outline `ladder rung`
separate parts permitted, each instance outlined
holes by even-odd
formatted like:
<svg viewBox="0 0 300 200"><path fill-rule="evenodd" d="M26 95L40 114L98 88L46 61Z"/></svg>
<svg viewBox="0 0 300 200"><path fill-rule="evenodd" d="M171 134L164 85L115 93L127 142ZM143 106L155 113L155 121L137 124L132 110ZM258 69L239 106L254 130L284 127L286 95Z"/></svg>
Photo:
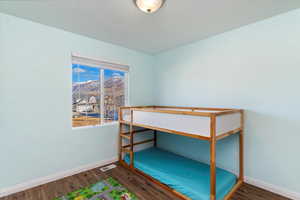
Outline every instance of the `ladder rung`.
<svg viewBox="0 0 300 200"><path fill-rule="evenodd" d="M139 130L134 130L133 133L134 134L147 131L151 130L149 129L141 129ZM121 133L124 134L130 134L130 132L123 132L125 133Z"/></svg>
<svg viewBox="0 0 300 200"><path fill-rule="evenodd" d="M133 144L134 146L137 145L144 144L145 143L154 142L154 139L147 139L149 140L140 141L142 142L137 142ZM131 146L130 144L123 146L123 148L127 148Z"/></svg>
<svg viewBox="0 0 300 200"><path fill-rule="evenodd" d="M121 133L120 136L122 137L130 140L131 138L130 132L123 132L125 133ZM150 129L139 129L141 130L137 130L133 131L133 135L134 134L147 131Z"/></svg>
<svg viewBox="0 0 300 200"><path fill-rule="evenodd" d="M129 139L131 138L131 136L127 134L121 134L120 136L124 138Z"/></svg>

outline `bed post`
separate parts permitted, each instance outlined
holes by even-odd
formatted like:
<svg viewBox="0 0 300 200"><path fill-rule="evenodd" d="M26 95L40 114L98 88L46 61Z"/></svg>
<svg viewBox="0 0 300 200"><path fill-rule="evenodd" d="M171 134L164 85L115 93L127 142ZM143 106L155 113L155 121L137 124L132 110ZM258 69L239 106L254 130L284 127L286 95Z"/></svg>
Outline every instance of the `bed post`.
<svg viewBox="0 0 300 200"><path fill-rule="evenodd" d="M216 200L216 116L215 114L211 114L210 119L210 200Z"/></svg>
<svg viewBox="0 0 300 200"><path fill-rule="evenodd" d="M130 167L133 168L134 168L134 151L133 153L134 147L133 149L134 145L133 130L133 111L134 110L130 109Z"/></svg>
<svg viewBox="0 0 300 200"><path fill-rule="evenodd" d="M122 122L121 124L122 118L122 109L120 106L118 115L119 123L119 142L118 146L119 144L119 150L118 148L119 152L119 161L122 161L122 140L123 140L121 136L122 132Z"/></svg>
<svg viewBox="0 0 300 200"><path fill-rule="evenodd" d="M244 181L244 112L245 111L241 110L241 130L239 136L239 179L240 181Z"/></svg>

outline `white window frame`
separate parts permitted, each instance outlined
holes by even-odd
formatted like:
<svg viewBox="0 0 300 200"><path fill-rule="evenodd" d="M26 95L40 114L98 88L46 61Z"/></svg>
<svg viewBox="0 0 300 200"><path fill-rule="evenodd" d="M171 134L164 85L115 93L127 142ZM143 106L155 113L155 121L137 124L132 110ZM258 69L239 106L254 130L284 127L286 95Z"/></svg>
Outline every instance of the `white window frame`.
<svg viewBox="0 0 300 200"><path fill-rule="evenodd" d="M124 79L125 85L125 105L123 106L129 106L129 66L127 65L119 64L110 62L102 61L95 59L80 56L76 54L72 54L72 65L74 64L85 65L91 67L99 68L100 70L100 100L100 116L104 116L104 70L107 69L113 70L120 71L125 73L125 81ZM115 125L118 124L118 121L108 122L104 122L104 118L102 117L99 119L101 120L99 125L91 125L87 126L73 127L73 121L72 124L72 129L80 129L93 128L111 125Z"/></svg>

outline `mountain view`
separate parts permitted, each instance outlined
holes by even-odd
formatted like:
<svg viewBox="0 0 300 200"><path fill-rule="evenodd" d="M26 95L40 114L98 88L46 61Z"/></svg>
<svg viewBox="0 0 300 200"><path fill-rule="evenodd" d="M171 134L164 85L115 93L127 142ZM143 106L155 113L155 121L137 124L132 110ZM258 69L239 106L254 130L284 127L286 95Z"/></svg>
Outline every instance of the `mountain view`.
<svg viewBox="0 0 300 200"><path fill-rule="evenodd" d="M72 100L73 108L72 106L73 116L73 127L85 126L92 125L98 125L102 122L109 122L113 121L118 120L118 108L125 105L125 73L113 70L104 69L103 94L101 94L100 68L97 68L79 65L73 65L73 72L72 95ZM101 95L104 95L103 102L101 102ZM103 112L100 108L103 107Z"/></svg>

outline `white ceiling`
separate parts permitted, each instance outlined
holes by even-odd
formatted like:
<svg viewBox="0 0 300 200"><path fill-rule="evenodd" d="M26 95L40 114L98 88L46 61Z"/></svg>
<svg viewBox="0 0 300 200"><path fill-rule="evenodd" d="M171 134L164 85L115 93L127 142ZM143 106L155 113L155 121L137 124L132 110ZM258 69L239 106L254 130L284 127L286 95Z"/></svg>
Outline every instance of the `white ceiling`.
<svg viewBox="0 0 300 200"><path fill-rule="evenodd" d="M153 54L220 33L251 23L294 9L300 8L300 0L167 0L163 8L159 11L151 15L139 11L134 5L132 0L0 0L0 12L10 14L55 27L101 40L133 49Z"/></svg>

